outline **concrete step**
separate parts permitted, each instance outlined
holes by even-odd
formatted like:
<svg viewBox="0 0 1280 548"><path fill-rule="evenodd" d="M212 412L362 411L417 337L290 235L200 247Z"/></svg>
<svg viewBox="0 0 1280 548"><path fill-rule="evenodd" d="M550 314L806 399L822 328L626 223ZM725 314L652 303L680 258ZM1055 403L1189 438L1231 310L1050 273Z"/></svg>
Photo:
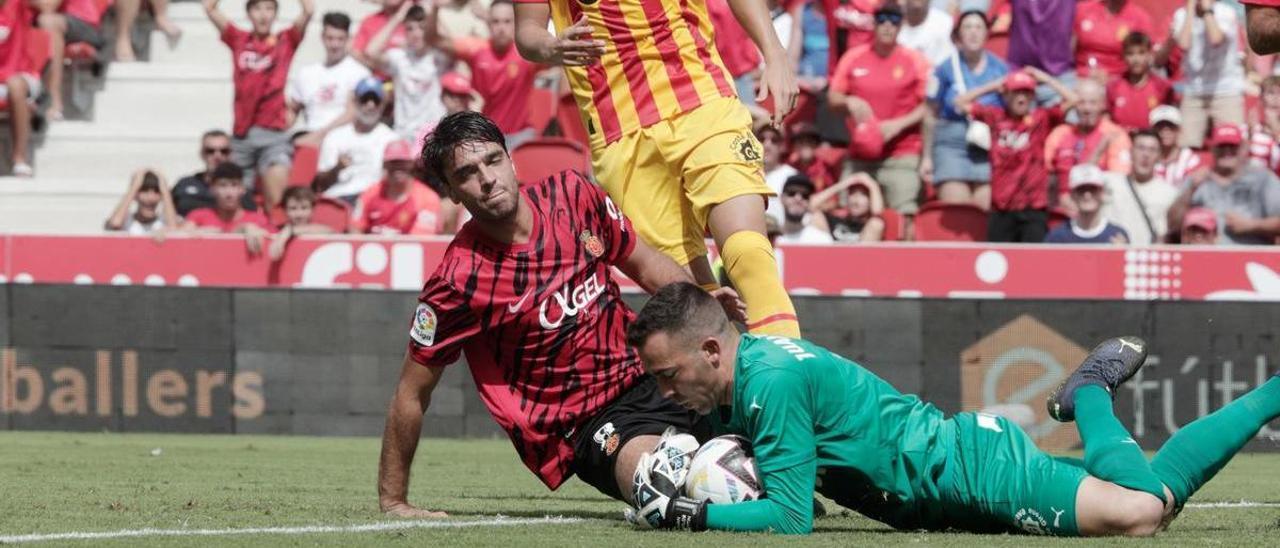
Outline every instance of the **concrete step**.
<svg viewBox="0 0 1280 548"><path fill-rule="evenodd" d="M169 179L171 185L179 177L201 169L201 163L198 155L199 133L179 139L175 136L163 141L97 140L84 139L52 142L37 152L35 168L40 181L50 178L56 179L85 177L87 172L93 174L94 181L126 181L135 170L144 167L152 168Z"/></svg>
<svg viewBox="0 0 1280 548"><path fill-rule="evenodd" d="M92 194L80 193L70 194L41 192L38 188L19 194L0 194L0 232L20 233L69 234L93 234L102 232L102 224L113 208L123 190L110 194ZM7 178L0 178L0 186L7 186L3 180Z"/></svg>

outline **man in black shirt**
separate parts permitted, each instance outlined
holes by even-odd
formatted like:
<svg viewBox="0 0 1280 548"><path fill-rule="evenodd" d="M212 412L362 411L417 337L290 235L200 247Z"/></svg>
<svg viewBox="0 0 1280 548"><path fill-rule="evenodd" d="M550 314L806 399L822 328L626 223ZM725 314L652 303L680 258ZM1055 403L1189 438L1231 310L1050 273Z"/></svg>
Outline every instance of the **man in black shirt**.
<svg viewBox="0 0 1280 548"><path fill-rule="evenodd" d="M215 202L210 190L209 174L213 172L215 167L229 159L230 151L230 136L224 131L215 129L205 132L201 140L200 156L205 165L205 170L180 179L172 190L172 194L177 213L184 217L193 210L205 207L213 207ZM250 192L246 192L241 199L244 210L255 211L257 207Z"/></svg>

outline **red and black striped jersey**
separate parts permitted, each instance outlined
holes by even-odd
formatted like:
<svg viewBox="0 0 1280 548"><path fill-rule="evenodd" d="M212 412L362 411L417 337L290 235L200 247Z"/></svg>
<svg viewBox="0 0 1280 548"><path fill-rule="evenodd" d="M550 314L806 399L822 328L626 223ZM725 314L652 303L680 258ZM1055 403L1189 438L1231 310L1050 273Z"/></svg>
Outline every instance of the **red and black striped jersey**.
<svg viewBox="0 0 1280 548"><path fill-rule="evenodd" d="M426 283L411 325L409 351L416 362L430 367L454 363L464 353L482 399L495 420L507 432L525 464L554 490L572 475L573 448L569 438L576 428L633 385L643 372L635 352L625 344L625 331L635 314L623 302L611 268L631 255L637 236L627 220L602 189L577 172L565 171L540 183L522 188L522 197L532 209L533 225L528 243L508 244L493 241L480 231L473 220L464 225L446 251L439 267Z"/></svg>

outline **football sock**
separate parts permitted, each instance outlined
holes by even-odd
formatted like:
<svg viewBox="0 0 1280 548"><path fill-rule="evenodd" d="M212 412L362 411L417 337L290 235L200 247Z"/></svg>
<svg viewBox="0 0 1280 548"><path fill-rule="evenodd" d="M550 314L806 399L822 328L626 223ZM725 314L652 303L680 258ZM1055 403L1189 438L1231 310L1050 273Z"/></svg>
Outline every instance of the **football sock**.
<svg viewBox="0 0 1280 548"><path fill-rule="evenodd" d="M1076 423L1084 445L1084 462L1086 471L1098 478L1129 489L1150 493L1165 502L1164 486L1139 446L1114 414L1111 395L1101 386L1087 385L1079 388L1074 395Z"/></svg>
<svg viewBox="0 0 1280 548"><path fill-rule="evenodd" d="M800 330L794 307L782 284L772 247L765 235L749 230L743 230L730 235L723 244L720 253L729 277L747 306L747 329L754 334L765 334L799 338Z"/></svg>
<svg viewBox="0 0 1280 548"><path fill-rule="evenodd" d="M1218 410L1183 427L1170 438L1157 453L1151 463L1153 470L1174 495L1176 505L1182 506L1192 494L1212 478L1266 423L1280 416L1280 377L1273 376L1264 384Z"/></svg>

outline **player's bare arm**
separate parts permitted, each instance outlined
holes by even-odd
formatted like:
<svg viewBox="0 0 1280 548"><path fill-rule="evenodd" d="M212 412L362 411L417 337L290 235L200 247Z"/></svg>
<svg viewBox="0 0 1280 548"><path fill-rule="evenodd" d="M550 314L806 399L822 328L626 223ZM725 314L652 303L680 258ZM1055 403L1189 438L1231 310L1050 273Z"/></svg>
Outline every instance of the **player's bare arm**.
<svg viewBox="0 0 1280 548"><path fill-rule="evenodd" d="M677 264L671 259L650 246L642 239L638 238L632 252L619 266L620 270L639 285L648 293L652 294L666 285L679 282L693 282L689 272ZM722 287L710 293L721 303L730 318L736 321L746 322L746 309L738 294L732 288Z"/></svg>
<svg viewBox="0 0 1280 548"><path fill-rule="evenodd" d="M315 10L315 0L299 0L301 12L295 20L292 25L295 31L301 35L305 34L306 28L310 21Z"/></svg>
<svg viewBox="0 0 1280 548"><path fill-rule="evenodd" d="M221 34L230 23L229 18L218 8L219 0L203 0L203 7L207 16Z"/></svg>
<svg viewBox="0 0 1280 548"><path fill-rule="evenodd" d="M767 6L763 0L729 0L729 5L736 18L761 52L765 64L756 101L761 102L769 97L773 97L773 124L780 125L784 117L794 109L799 90L793 66L773 27Z"/></svg>
<svg viewBox="0 0 1280 548"><path fill-rule="evenodd" d="M410 470L420 437L424 415L429 406L431 395L444 372L444 367L428 367L418 364L406 353L401 374L388 413L383 439L378 475L379 508L390 515L401 517L433 518L446 516L445 512L431 511L417 508L409 504L407 498Z"/></svg>
<svg viewBox="0 0 1280 548"><path fill-rule="evenodd" d="M548 32L548 24L550 20L550 6L546 4L518 3L515 5L516 21L516 45L521 56L532 62L544 65L585 66L599 62L600 57L605 54L605 42L592 39L592 29L585 15L569 27L562 30L558 35Z"/></svg>
<svg viewBox="0 0 1280 548"><path fill-rule="evenodd" d="M385 68L387 63L386 52L389 42L395 30L404 24L408 12L415 4L411 2L404 2L388 22L374 36L366 47L364 53L370 67L376 70Z"/></svg>

